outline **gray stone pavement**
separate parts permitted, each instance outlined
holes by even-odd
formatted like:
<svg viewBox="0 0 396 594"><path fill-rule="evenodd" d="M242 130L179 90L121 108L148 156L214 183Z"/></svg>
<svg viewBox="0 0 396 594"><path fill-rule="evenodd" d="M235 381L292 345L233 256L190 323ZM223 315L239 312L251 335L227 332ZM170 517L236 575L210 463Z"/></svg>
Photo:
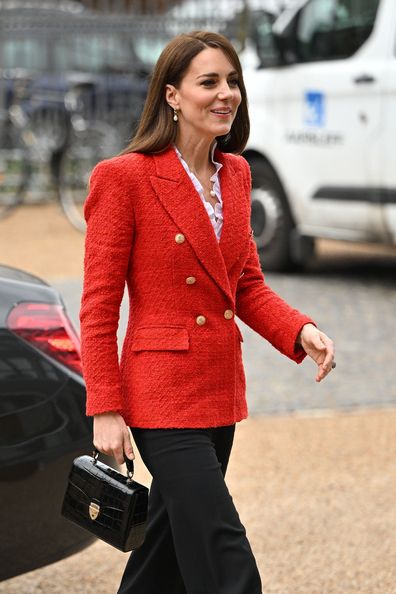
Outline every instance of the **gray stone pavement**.
<svg viewBox="0 0 396 594"><path fill-rule="evenodd" d="M266 274L266 282L290 304L314 318L320 328L332 338L336 345L337 368L320 385L314 381L316 368L312 360L307 360L301 365L297 365L279 353L255 332L238 320L244 337L243 352L247 383L247 395L250 414L275 414L300 410L307 410L396 405L396 270L393 261L389 265L384 261L365 262L363 266L355 265L350 267L346 258L341 264L322 263L304 274ZM74 321L78 326L78 313L81 290L81 280L75 279L56 283L68 307ZM127 315L127 300L122 303L119 336L121 342L126 325Z"/></svg>

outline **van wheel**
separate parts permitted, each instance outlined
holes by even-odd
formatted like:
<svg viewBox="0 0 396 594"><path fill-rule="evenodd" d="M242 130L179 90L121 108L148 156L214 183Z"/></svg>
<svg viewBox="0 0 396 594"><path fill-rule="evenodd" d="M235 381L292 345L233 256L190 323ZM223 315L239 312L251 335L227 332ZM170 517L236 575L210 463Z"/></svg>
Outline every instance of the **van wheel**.
<svg viewBox="0 0 396 594"><path fill-rule="evenodd" d="M262 159L253 158L249 160L252 174L251 213L251 223L263 270L283 270L290 269L294 264L291 254L291 236L294 226L285 194L279 181L272 168Z"/></svg>

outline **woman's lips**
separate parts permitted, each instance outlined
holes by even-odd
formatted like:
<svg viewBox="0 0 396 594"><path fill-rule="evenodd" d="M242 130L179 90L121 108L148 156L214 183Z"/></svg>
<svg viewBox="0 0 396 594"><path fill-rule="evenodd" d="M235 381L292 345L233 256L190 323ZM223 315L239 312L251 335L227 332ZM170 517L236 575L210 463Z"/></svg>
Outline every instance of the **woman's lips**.
<svg viewBox="0 0 396 594"><path fill-rule="evenodd" d="M224 110L211 110L211 114L212 113L216 116L225 118L228 117L232 116L232 109L226 110L222 109Z"/></svg>

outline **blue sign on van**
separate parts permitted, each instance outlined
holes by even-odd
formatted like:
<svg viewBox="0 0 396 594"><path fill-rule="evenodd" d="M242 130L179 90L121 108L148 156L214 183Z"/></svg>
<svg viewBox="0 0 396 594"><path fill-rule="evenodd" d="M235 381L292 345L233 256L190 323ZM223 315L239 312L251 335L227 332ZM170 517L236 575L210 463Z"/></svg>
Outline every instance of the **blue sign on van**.
<svg viewBox="0 0 396 594"><path fill-rule="evenodd" d="M311 126L325 126L325 97L323 93L315 91L306 91L304 95L304 114L303 116L305 124Z"/></svg>

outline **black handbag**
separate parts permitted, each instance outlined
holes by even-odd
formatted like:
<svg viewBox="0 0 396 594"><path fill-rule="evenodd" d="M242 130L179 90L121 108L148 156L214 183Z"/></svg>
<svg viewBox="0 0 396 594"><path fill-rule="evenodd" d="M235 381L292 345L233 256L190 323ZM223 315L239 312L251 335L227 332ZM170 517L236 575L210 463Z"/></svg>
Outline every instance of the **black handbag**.
<svg viewBox="0 0 396 594"><path fill-rule="evenodd" d="M104 541L120 550L125 552L138 548L144 541L148 502L148 488L133 480L134 466L133 461L125 458L128 472L125 476L97 459L100 452L95 448L92 456L84 455L76 458L73 462L69 475L61 512L62 516L72 521Z"/></svg>

